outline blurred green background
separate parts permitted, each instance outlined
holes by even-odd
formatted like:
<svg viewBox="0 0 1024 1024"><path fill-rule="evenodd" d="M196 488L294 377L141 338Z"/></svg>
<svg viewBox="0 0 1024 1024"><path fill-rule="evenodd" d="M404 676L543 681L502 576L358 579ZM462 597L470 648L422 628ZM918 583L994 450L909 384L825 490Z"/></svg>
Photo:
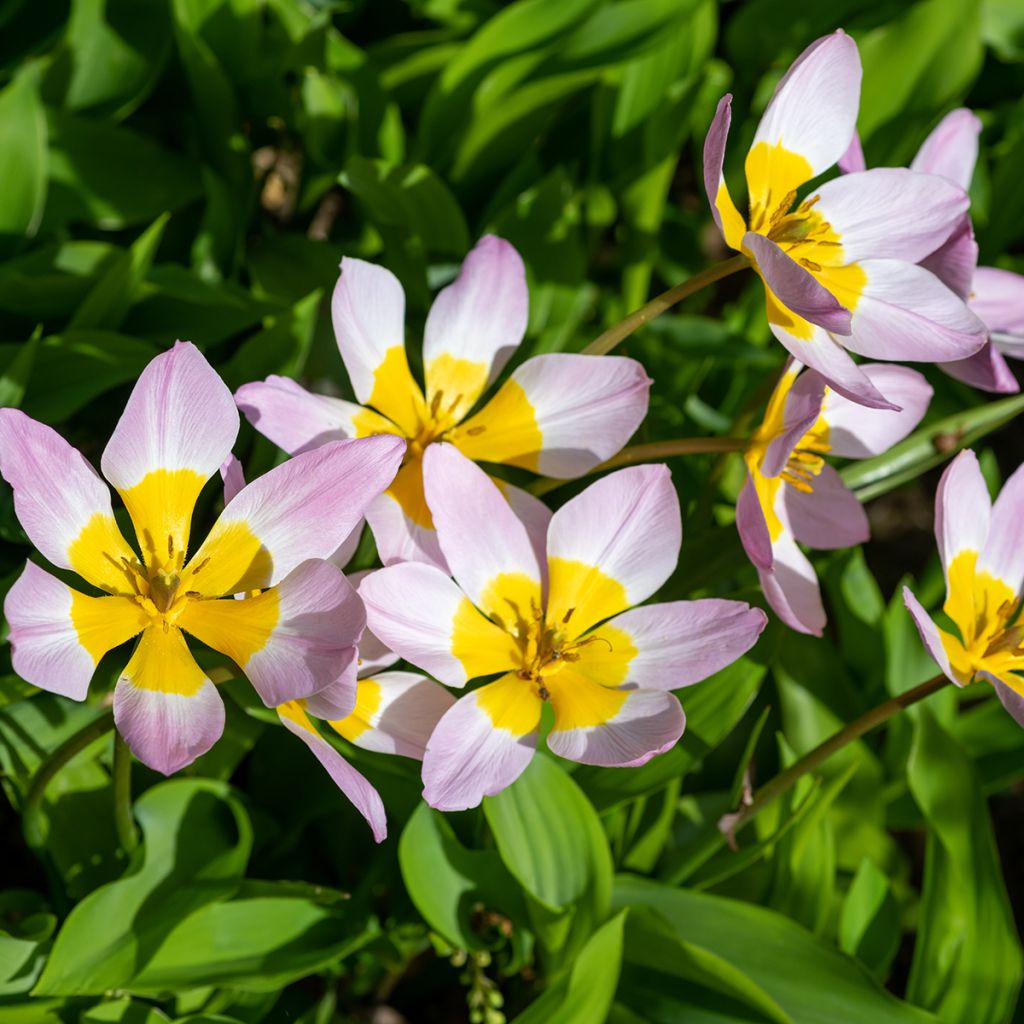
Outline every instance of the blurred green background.
<svg viewBox="0 0 1024 1024"><path fill-rule="evenodd" d="M933 674L897 593L909 574L925 602L940 603L943 585L930 533L937 465L964 440L976 445L993 488L1024 456L1017 397L996 402L928 369L937 396L901 460L884 457L846 472L869 506L875 537L865 549L816 556L832 621L822 641L770 626L750 657L681 695L690 723L681 745L639 770L580 768L540 757L518 784L477 811L443 817L419 802L418 765L338 746L382 789L392 833L382 847L308 754L230 682L227 735L213 751L169 783L134 765L135 812L146 841L129 861L113 826L109 738L91 744L53 779L37 816L21 816L30 781L62 742L97 717L125 652L104 659L85 706L40 693L11 675L8 646L0 643L0 1024L279 1024L517 1021L527 1024L1022 1022L1020 926L1024 917L1024 735L985 690L941 694L838 756L726 848L714 824L737 800L747 772L760 781L871 706ZM984 262L1024 270L1024 2L1020 0L750 0L366 0L5 0L0 9L0 401L56 426L96 464L138 371L178 337L196 342L232 387L277 372L324 392L349 395L326 308L342 254L384 263L408 291L412 362L429 300L485 230L507 237L524 255L532 293L526 353L578 349L631 309L724 255L699 183L702 138L721 93L735 93L727 173L735 174L776 80L807 42L841 25L857 39L866 71L859 123L869 165L905 163L944 112L967 102L985 123L971 206ZM691 300L624 345L656 381L639 442L742 431L762 404L784 354L766 329L761 288L742 274ZM738 457L671 460L686 520L682 562L661 598L715 595L760 600L731 523L742 472ZM0 495L0 594L31 554L5 487ZM236 450L252 477L281 455L245 426ZM198 513L211 520L220 498L211 484ZM373 564L368 534L359 563Z"/></svg>

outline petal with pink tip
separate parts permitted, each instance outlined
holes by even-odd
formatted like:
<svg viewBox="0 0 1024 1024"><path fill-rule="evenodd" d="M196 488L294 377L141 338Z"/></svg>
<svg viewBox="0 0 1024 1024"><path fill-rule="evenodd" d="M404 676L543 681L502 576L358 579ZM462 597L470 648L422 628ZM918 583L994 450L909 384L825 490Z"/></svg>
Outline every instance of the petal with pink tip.
<svg viewBox="0 0 1024 1024"><path fill-rule="evenodd" d="M747 232L743 237L742 246L751 256L766 286L786 309L798 317L828 330L834 334L845 335L850 333L851 312L807 270L796 262L777 244L765 236L754 232Z"/></svg>
<svg viewBox="0 0 1024 1024"><path fill-rule="evenodd" d="M762 507L753 480L748 476L737 498L736 511L736 525L741 542L748 557L758 569L769 570L773 563L772 543L765 511Z"/></svg>
<svg viewBox="0 0 1024 1024"><path fill-rule="evenodd" d="M375 788L320 734L298 703L290 703L278 708L278 715L283 725L306 745L328 773L332 780L370 826L376 842L381 843L387 836L386 813L381 799Z"/></svg>
<svg viewBox="0 0 1024 1024"><path fill-rule="evenodd" d="M817 636L822 634L826 619L817 578L813 566L797 545L791 534L784 531L773 544L773 566L771 570L759 572L762 589L769 604L781 621L796 631Z"/></svg>
<svg viewBox="0 0 1024 1024"><path fill-rule="evenodd" d="M272 708L291 700L309 697L343 679L355 684L358 642L366 625L365 611L357 593L338 568L327 562L314 559L300 563L277 585L244 600L189 601L178 617L177 625L217 651L232 659L245 673L267 707Z"/></svg>
<svg viewBox="0 0 1024 1024"><path fill-rule="evenodd" d="M423 460L425 492L444 555L453 576L465 594L488 615L507 616L510 611L503 583L514 581L516 598L531 592L539 609L541 598L541 577L535 551L523 526L498 488L484 471L449 444L433 444L428 447Z"/></svg>
<svg viewBox="0 0 1024 1024"><path fill-rule="evenodd" d="M962 686L969 681L960 679L951 664L942 640L943 633L920 604L909 588L905 586L903 590L904 603L916 626L922 642L928 653L945 675L958 686Z"/></svg>
<svg viewBox="0 0 1024 1024"><path fill-rule="evenodd" d="M977 563L977 572L987 572L1005 582L1015 594L1020 594L1024 583L1024 466L1020 466L1006 481L992 507L988 535Z"/></svg>
<svg viewBox="0 0 1024 1024"><path fill-rule="evenodd" d="M933 252L948 239L968 209L969 201L964 191L944 178L929 174L920 174L904 168L877 168L838 177L822 185L815 193L819 197L813 208L839 237L844 263L856 263L866 259L890 258L918 262Z"/></svg>
<svg viewBox="0 0 1024 1024"><path fill-rule="evenodd" d="M309 714L326 721L342 719L351 714L356 705L357 689L357 678L355 672L346 672L328 686L304 700L305 709Z"/></svg>
<svg viewBox="0 0 1024 1024"><path fill-rule="evenodd" d="M438 403L454 421L460 420L467 414L488 385L492 383L522 340L527 327L529 300L525 271L521 257L510 243L493 235L485 235L469 253L456 280L438 294L428 314L425 327L423 353L428 407Z"/></svg>
<svg viewBox="0 0 1024 1024"><path fill-rule="evenodd" d="M855 131L846 152L838 159L838 167L842 173L853 173L866 170L866 163L859 134Z"/></svg>
<svg viewBox="0 0 1024 1024"><path fill-rule="evenodd" d="M85 700L94 669L103 655L144 629L149 619L132 598L117 596L95 598L81 594L29 561L23 572L7 593L4 603L4 614L10 629L12 667L20 677L40 688L77 700Z"/></svg>
<svg viewBox="0 0 1024 1024"><path fill-rule="evenodd" d="M363 678L394 665L399 659L399 655L390 650L368 627L363 633L358 645L359 655L357 678ZM347 580L358 590L363 580L377 570L362 570L347 574Z"/></svg>
<svg viewBox="0 0 1024 1024"><path fill-rule="evenodd" d="M993 684L1000 701L1006 710L1018 724L1024 727L1024 695L1012 689L1001 681L995 681Z"/></svg>
<svg viewBox="0 0 1024 1024"><path fill-rule="evenodd" d="M679 701L673 694L659 690L627 688L611 689L578 676L565 682L560 674L558 687L551 697L555 712L555 723L547 738L548 748L563 758L585 764L612 767L638 767L674 746L685 729L685 716Z"/></svg>
<svg viewBox="0 0 1024 1024"><path fill-rule="evenodd" d="M429 805L443 811L463 810L479 805L483 797L494 795L513 783L527 767L535 752L540 714L540 702L517 676L507 676L461 697L441 718L429 739L423 761L424 798Z"/></svg>
<svg viewBox="0 0 1024 1024"><path fill-rule="evenodd" d="M180 631L172 626L167 632L152 625L143 634L115 689L113 707L115 724L136 758L154 770L169 776L211 749L223 732L225 716L224 705L214 685L195 662Z"/></svg>
<svg viewBox="0 0 1024 1024"><path fill-rule="evenodd" d="M546 567L547 533L553 512L542 500L531 493L497 478L492 478L502 492L516 516L524 526L536 556L542 577L542 582L546 585Z"/></svg>
<svg viewBox="0 0 1024 1024"><path fill-rule="evenodd" d="M867 542L870 534L867 517L862 504L843 482L837 471L832 466L824 465L813 483L813 490L807 493L791 485L783 486L782 501L785 512L785 518L794 537L810 547L825 550L855 546Z"/></svg>
<svg viewBox="0 0 1024 1024"><path fill-rule="evenodd" d="M993 332L1024 336L1024 276L997 268L984 266L977 268L972 284L973 294L969 305Z"/></svg>
<svg viewBox="0 0 1024 1024"><path fill-rule="evenodd" d="M519 653L510 636L481 613L450 578L435 567L409 562L375 571L362 581L359 593L366 606L368 626L391 650L449 686L462 687L471 679L511 669L519 663Z"/></svg>
<svg viewBox="0 0 1024 1024"><path fill-rule="evenodd" d="M813 43L797 58L780 81L756 131L747 164L747 175L750 182L752 207L761 197L757 182L765 181L779 198L834 165L847 150L855 129L860 94L861 66L855 42L840 30ZM754 159L759 160L757 169L751 166Z"/></svg>
<svg viewBox="0 0 1024 1024"><path fill-rule="evenodd" d="M967 384L972 387L992 393L1005 394L1017 393L1020 389L1020 385L1002 353L992 340L967 359L936 364L948 375Z"/></svg>
<svg viewBox="0 0 1024 1024"><path fill-rule="evenodd" d="M902 366L886 364L865 364L860 369L878 390L901 408L897 411L867 409L834 392L829 392L824 400L823 416L828 428L827 439L831 454L847 458L865 458L881 454L906 437L920 422L928 408L933 392L925 377L915 370Z"/></svg>
<svg viewBox="0 0 1024 1024"><path fill-rule="evenodd" d="M966 191L970 185L978 155L978 139L982 126L980 120L967 108L959 108L946 115L932 131L920 147L910 166L912 170L942 176Z"/></svg>
<svg viewBox="0 0 1024 1024"><path fill-rule="evenodd" d="M793 377L797 378L786 391L780 432L770 441L765 451L760 468L763 475L771 477L779 475L785 467L797 445L818 420L824 402L826 383L820 374L812 370L800 371L799 364L793 364L776 388L776 395Z"/></svg>
<svg viewBox="0 0 1024 1024"><path fill-rule="evenodd" d="M554 353L532 357L520 366L478 413L449 433L447 438L472 460L517 465L548 476L570 478L586 473L621 450L647 413L650 381L639 362L625 357Z"/></svg>
<svg viewBox="0 0 1024 1024"><path fill-rule="evenodd" d="M331 727L347 740L365 749L404 756L422 760L430 737L441 718L455 704L455 698L441 686L427 677L416 673L395 671L379 673L359 682L356 705L352 712L342 720L331 721Z"/></svg>
<svg viewBox="0 0 1024 1024"><path fill-rule="evenodd" d="M242 489L246 483L244 471L240 461L233 455L229 455L220 468L223 486L225 507Z"/></svg>
<svg viewBox="0 0 1024 1024"><path fill-rule="evenodd" d="M969 214L964 214L959 223L944 243L924 259L919 261L920 265L932 273L949 288L962 299L968 300L973 289L979 250Z"/></svg>
<svg viewBox="0 0 1024 1024"><path fill-rule="evenodd" d="M138 560L122 536L113 516L109 489L85 458L56 432L15 409L0 409L0 473L13 490L15 514L31 541L53 565L73 570L94 585L111 593L132 594L131 572L123 567Z"/></svg>
<svg viewBox="0 0 1024 1024"><path fill-rule="evenodd" d="M358 401L373 408L396 424L406 436L414 436L426 410L422 393L409 368L404 343L405 296L401 284L388 269L360 260L347 257L342 260L340 277L332 296L332 318L339 349Z"/></svg>
<svg viewBox="0 0 1024 1024"><path fill-rule="evenodd" d="M181 589L211 597L269 587L281 581L303 560L330 557L365 515L370 504L392 480L404 455L405 441L389 434L332 443L294 457L246 486L223 511L206 540L182 572Z"/></svg>
<svg viewBox="0 0 1024 1024"><path fill-rule="evenodd" d="M605 687L629 683L643 689L672 690L699 682L735 661L753 647L767 622L765 612L741 602L717 599L703 599L649 605L624 612L588 633L576 652L579 660L572 662L572 670Z"/></svg>
<svg viewBox="0 0 1024 1024"><path fill-rule="evenodd" d="M621 470L604 477L562 506L553 516L548 533L548 621L565 623L567 633L576 638L591 626L649 598L675 570L681 543L681 522L679 502L668 468L663 465L644 465Z"/></svg>
<svg viewBox="0 0 1024 1024"><path fill-rule="evenodd" d="M930 362L950 361L965 358L978 351L986 341L987 333L985 326L960 298L931 273L920 266L898 260L863 260L859 265L866 276L865 288L854 304L851 335L842 342L851 351L870 358Z"/></svg>
<svg viewBox="0 0 1024 1024"><path fill-rule="evenodd" d="M399 433L398 428L383 416L350 402L310 392L289 378L271 375L264 382L255 382L244 385L235 392L235 400L238 407L255 429L283 450L292 455L316 448L327 442L379 433Z"/></svg>
<svg viewBox="0 0 1024 1024"><path fill-rule="evenodd" d="M720 99L713 121L705 139L703 155L703 173L705 189L715 222L729 246L738 250L746 228L744 220L732 200L723 176L724 157L731 119L731 94L727 94Z"/></svg>
<svg viewBox="0 0 1024 1024"><path fill-rule="evenodd" d="M402 466L388 490L373 501L367 509L366 518L372 532L381 562L386 566L411 561L423 562L447 571L447 567L426 501L423 489L421 460L412 458Z"/></svg>
<svg viewBox="0 0 1024 1024"><path fill-rule="evenodd" d="M937 487L935 501L935 531L938 548L944 570L948 572L949 567L959 553L971 550L979 555L984 549L989 533L992 503L974 451L968 449L959 453L945 470Z"/></svg>
<svg viewBox="0 0 1024 1024"><path fill-rule="evenodd" d="M152 359L140 376L102 456L101 466L104 476L118 490L131 517L147 566L151 569L171 561L173 570L181 569L187 551L193 510L204 483L218 471L232 449L239 427L239 416L229 389L195 346L177 341L173 348Z"/></svg>

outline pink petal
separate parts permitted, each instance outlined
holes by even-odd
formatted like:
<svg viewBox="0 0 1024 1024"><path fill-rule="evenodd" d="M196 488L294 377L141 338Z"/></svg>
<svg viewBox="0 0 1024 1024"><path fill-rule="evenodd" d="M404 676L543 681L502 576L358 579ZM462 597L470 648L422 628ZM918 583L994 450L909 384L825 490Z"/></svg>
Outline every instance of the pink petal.
<svg viewBox="0 0 1024 1024"><path fill-rule="evenodd" d="M416 673L394 671L379 673L360 682L360 704L373 707L365 716L360 707L356 707L356 714L346 721L332 721L332 726L344 737L361 748L423 760L430 737L441 718L455 704L455 698L441 686L427 677Z"/></svg>
<svg viewBox="0 0 1024 1024"><path fill-rule="evenodd" d="M812 565L798 547L790 533L784 531L773 544L773 569L759 572L762 589L769 604L782 622L796 631L817 636L822 634L826 619L817 578Z"/></svg>
<svg viewBox="0 0 1024 1024"><path fill-rule="evenodd" d="M604 477L562 506L553 516L548 533L549 581L548 615L558 621L572 609L572 630L578 636L599 620L649 598L675 570L681 543L681 521L678 497L665 465L644 465L620 470ZM609 577L622 587L624 604L613 608L596 599L598 580ZM559 571L559 562L578 562L597 571L583 577Z"/></svg>
<svg viewBox="0 0 1024 1024"><path fill-rule="evenodd" d="M217 472L231 451L239 429L239 416L229 389L199 351L190 343L177 342L173 348L152 359L139 378L102 456L102 473L124 498L149 565L167 560L162 540L172 533L176 550L187 551L189 521L202 484ZM186 484L169 488L165 507L154 508L145 496L137 502L132 490L154 471L189 471L197 476Z"/></svg>
<svg viewBox="0 0 1024 1024"><path fill-rule="evenodd" d="M305 710L310 714L325 721L342 719L351 714L355 707L357 696L357 680L355 672L345 672L327 687L304 699Z"/></svg>
<svg viewBox="0 0 1024 1024"><path fill-rule="evenodd" d="M947 114L925 140L910 165L912 170L942 176L966 191L970 184L978 154L978 139L982 126L980 120L967 108L959 108Z"/></svg>
<svg viewBox="0 0 1024 1024"><path fill-rule="evenodd" d="M304 742L328 773L333 781L369 824L376 842L381 843L387 836L386 814L383 803L375 788L329 743L322 737L299 706L287 705L278 711L282 724L293 734Z"/></svg>
<svg viewBox="0 0 1024 1024"><path fill-rule="evenodd" d="M4 614L10 629L12 667L20 677L38 687L80 701L85 699L94 670L103 654L131 638L145 627L147 618L134 600L124 597L88 597L75 591L33 563L28 561L23 572L7 593L4 603Z"/></svg>
<svg viewBox="0 0 1024 1024"><path fill-rule="evenodd" d="M780 145L808 160L812 178L835 164L848 148L855 129L860 93L861 67L856 45L841 30L813 42L796 60L780 81L756 131L753 145L763 141L771 145Z"/></svg>
<svg viewBox="0 0 1024 1024"><path fill-rule="evenodd" d="M521 257L511 244L493 235L485 235L468 255L456 280L438 294L428 314L425 327L423 355L428 406L443 390L446 408L452 408L454 416L461 418L470 410L486 386L492 383L522 340L527 327L529 298L524 266ZM451 358L480 366L479 387L454 395L450 393L448 362ZM449 405L453 399L459 399L454 406Z"/></svg>
<svg viewBox="0 0 1024 1024"><path fill-rule="evenodd" d="M748 476L739 493L736 505L736 525L741 542L748 557L758 569L768 570L772 567L773 557L771 539L768 524L752 479Z"/></svg>
<svg viewBox="0 0 1024 1024"><path fill-rule="evenodd" d="M1007 583L1015 594L1021 594L1024 582L1024 466L1020 466L1005 482L1000 493L992 507L988 535L977 563L977 572L987 572Z"/></svg>
<svg viewBox="0 0 1024 1024"><path fill-rule="evenodd" d="M400 660L398 655L389 649L368 627L363 633L358 645L359 660L358 665L358 677L363 678L390 667ZM358 591L364 579L377 570L363 570L346 575L348 580Z"/></svg>
<svg viewBox="0 0 1024 1024"><path fill-rule="evenodd" d="M831 454L847 458L865 458L881 454L906 437L919 424L928 408L933 392L923 375L910 368L888 364L865 364L860 368L875 387L888 398L899 406L899 411L867 409L836 393L829 393L825 400L823 414L828 427L828 439Z"/></svg>
<svg viewBox="0 0 1024 1024"><path fill-rule="evenodd" d="M685 716L677 698L671 693L649 689L628 689L624 703L614 717L599 725L560 729L556 710L556 723L547 737L548 749L564 758L580 763L611 767L638 767L674 746L685 729Z"/></svg>
<svg viewBox="0 0 1024 1024"><path fill-rule="evenodd" d="M1018 724L1024 727L1024 697L1014 691L1002 682L995 680L993 684L1000 700L1006 710Z"/></svg>
<svg viewBox="0 0 1024 1024"><path fill-rule="evenodd" d="M55 566L73 570L96 586L112 592L132 593L128 575L117 565L124 559L135 562L136 556L121 535L113 516L109 489L82 455L49 427L37 422L16 409L0 409L0 473L14 491L14 508L19 521L35 547ZM75 544L89 526L93 541L106 540L104 551Z"/></svg>
<svg viewBox="0 0 1024 1024"><path fill-rule="evenodd" d="M782 472L797 445L820 417L824 400L826 384L820 374L812 370L801 372L798 364L789 369L776 388L776 394L794 375L799 374L786 393L783 411L783 419L780 431L768 445L761 463L761 471L765 476L774 477Z"/></svg>
<svg viewBox="0 0 1024 1024"><path fill-rule="evenodd" d="M373 534L380 560L386 566L411 561L416 561L435 566L447 571L447 564L442 553L436 530L408 516L392 493L385 492L373 501L367 509L366 518ZM422 472L421 462L410 461L400 469L400 473Z"/></svg>
<svg viewBox="0 0 1024 1024"><path fill-rule="evenodd" d="M853 314L852 334L842 341L848 349L866 357L908 361L939 362L966 358L979 350L985 342L987 333L984 325L956 295L928 271L917 265L896 260L863 260L859 265L868 277Z"/></svg>
<svg viewBox="0 0 1024 1024"><path fill-rule="evenodd" d="M229 455L220 468L223 485L224 497L224 505L229 504L245 486L246 482L243 468L239 460L233 455Z"/></svg>
<svg viewBox="0 0 1024 1024"><path fill-rule="evenodd" d="M727 189L723 174L724 157L731 119L731 94L727 94L720 99L713 121L705 139L703 155L703 173L705 189L715 223L722 232L728 244L734 248L739 248L740 240L745 229L743 219L736 209ZM722 217L723 209L729 222L725 224Z"/></svg>
<svg viewBox="0 0 1024 1024"><path fill-rule="evenodd" d="M511 669L513 662L508 652L510 641L506 633L473 607L455 583L436 567L411 562L380 569L363 580L358 593L366 605L368 626L391 650L449 686L462 687L472 678ZM475 625L474 636L479 642L479 656L467 664L453 652L457 638L456 617L462 611Z"/></svg>
<svg viewBox="0 0 1024 1024"><path fill-rule="evenodd" d="M941 632L910 590L906 585L903 590L904 603L916 626L923 644L928 653L945 675L958 686L963 686L966 680L959 680L951 665L941 638Z"/></svg>
<svg viewBox="0 0 1024 1024"><path fill-rule="evenodd" d="M518 574L536 582L540 600L540 571L536 555L525 528L489 476L450 444L431 444L423 458L425 491L443 552L452 574L464 593L479 607L490 613L498 610L487 605L489 589L501 574Z"/></svg>
<svg viewBox="0 0 1024 1024"><path fill-rule="evenodd" d="M822 285L806 270L792 259L772 240L755 232L747 232L743 237L743 247L751 254L766 285L785 308L801 318L826 329L835 334L845 335L850 333L851 313Z"/></svg>
<svg viewBox="0 0 1024 1024"><path fill-rule="evenodd" d="M1016 334L1024 334L1024 276L997 268L984 266L977 268L972 285L973 294L970 300L970 306L993 332Z"/></svg>
<svg viewBox="0 0 1024 1024"><path fill-rule="evenodd" d="M294 457L246 486L224 510L204 544L185 567L182 585L211 597L264 588L278 583L302 561L332 556L366 513L369 505L393 479L405 450L405 441L391 434L332 443ZM239 538L253 537L261 545L249 564L240 566L231 549L242 542Z"/></svg>
<svg viewBox="0 0 1024 1024"><path fill-rule="evenodd" d="M785 510L785 518L796 540L813 548L825 550L855 546L867 542L870 534L866 513L856 496L848 489L835 469L825 464L813 484L813 492L807 493L789 485L784 485L782 503Z"/></svg>
<svg viewBox="0 0 1024 1024"><path fill-rule="evenodd" d="M222 735L225 717L224 705L215 687L194 661L179 630L172 628L166 633L154 626L146 630L115 688L113 707L115 725L136 757L153 770L170 775L208 751Z"/></svg>
<svg viewBox="0 0 1024 1024"><path fill-rule="evenodd" d="M374 389L375 375L391 348L404 346L405 297L403 289L395 275L385 268L361 260L345 257L341 264L341 274L332 297L332 318L339 349L358 401L367 405Z"/></svg>
<svg viewBox="0 0 1024 1024"><path fill-rule="evenodd" d="M575 670L587 676L590 665L616 656L620 633L626 633L635 652L628 664L626 679L628 683L646 690L672 690L699 682L735 661L755 645L767 621L766 613L741 602L717 599L703 599L649 605L623 612L587 636L614 638L607 644L595 642L581 649L581 659L573 665Z"/></svg>
<svg viewBox="0 0 1024 1024"><path fill-rule="evenodd" d="M553 514L551 509L540 499L529 492L503 481L496 481L517 518L523 524L535 553L542 576L542 581L546 584L546 560L548 528Z"/></svg>
<svg viewBox="0 0 1024 1024"><path fill-rule="evenodd" d="M975 354L966 359L936 364L946 373L952 377L978 389L993 393L1010 394L1020 391L1020 385L1001 352L994 342L990 340Z"/></svg>
<svg viewBox="0 0 1024 1024"><path fill-rule="evenodd" d="M442 716L428 742L423 762L424 798L429 805L443 811L463 810L479 805L483 797L494 795L513 783L525 770L533 756L537 741L535 728L523 735L495 725L489 714L479 703L482 695L500 681L471 692L462 697Z"/></svg>
<svg viewBox="0 0 1024 1024"><path fill-rule="evenodd" d="M343 679L354 689L357 655L356 646L366 625L365 610L354 588L336 567L325 561L314 559L300 563L278 585L245 600L190 601L179 616L176 624L210 647L226 655L242 668L267 707L272 708L288 701L307 698ZM268 618L273 624L268 636L264 629Z"/></svg>
<svg viewBox="0 0 1024 1024"><path fill-rule="evenodd" d="M920 265L932 273L959 297L966 300L970 298L977 266L978 248L969 214L964 214L958 224L944 243L932 253L920 261Z"/></svg>
<svg viewBox="0 0 1024 1024"><path fill-rule="evenodd" d="M944 570L948 573L948 567L961 551L972 551L980 555L988 538L992 504L975 453L967 448L957 455L943 473L936 491L935 506L935 530L937 543Z"/></svg>
<svg viewBox="0 0 1024 1024"><path fill-rule="evenodd" d="M646 416L650 381L639 362L625 357L554 353L533 357L518 367L482 410L449 434L449 439L471 460L517 465L548 476L570 478L586 473L621 450Z"/></svg>
<svg viewBox="0 0 1024 1024"><path fill-rule="evenodd" d="M844 263L856 263L866 259L890 258L916 263L931 254L948 239L968 209L969 201L964 191L944 178L900 168L877 168L834 178L816 190L819 199L814 208L840 237Z"/></svg>
<svg viewBox="0 0 1024 1024"><path fill-rule="evenodd" d="M854 173L866 170L866 164L859 135L855 130L845 154L838 159L838 167L842 173Z"/></svg>
<svg viewBox="0 0 1024 1024"><path fill-rule="evenodd" d="M278 376L270 376L263 382L255 382L244 385L236 392L235 399L239 408L253 427L279 447L292 455L313 449L327 442L359 436L360 432L355 422L356 417L370 418L386 432L398 433L398 429L386 419L353 403L310 392L291 379Z"/></svg>

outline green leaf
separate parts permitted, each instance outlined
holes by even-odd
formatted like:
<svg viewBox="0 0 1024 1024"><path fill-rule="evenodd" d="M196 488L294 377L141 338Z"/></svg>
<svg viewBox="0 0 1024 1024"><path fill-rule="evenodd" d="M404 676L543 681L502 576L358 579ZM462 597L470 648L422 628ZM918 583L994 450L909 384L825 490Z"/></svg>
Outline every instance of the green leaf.
<svg viewBox="0 0 1024 1024"><path fill-rule="evenodd" d="M999 858L986 805L973 765L926 705L915 709L915 738L907 768L909 787L929 826L920 922L907 991L908 998L934 1011L950 1024L994 1024L1008 1020L1021 986L1022 953L1002 877Z"/></svg>
<svg viewBox="0 0 1024 1024"><path fill-rule="evenodd" d="M80 1019L79 1024L169 1024L170 1019L157 1008L132 1000L126 997L101 1003L86 1011Z"/></svg>
<svg viewBox="0 0 1024 1024"><path fill-rule="evenodd" d="M33 236L39 227L47 195L47 125L39 95L37 69L30 65L0 92L0 181L4 182L0 197L0 246L8 248L3 236Z"/></svg>
<svg viewBox="0 0 1024 1024"><path fill-rule="evenodd" d="M937 1024L936 1019L918 1008L902 1003L883 989L859 965L784 916L752 904L663 885L630 876L617 877L613 902L616 907L641 905L655 908L668 920L679 938L733 965L775 1001L794 1021L818 1024L848 1024L852 1020L883 1024Z"/></svg>
<svg viewBox="0 0 1024 1024"><path fill-rule="evenodd" d="M901 932L900 912L887 877L870 858L865 858L859 866L844 900L839 927L839 945L842 950L861 961L880 981L884 979L899 947Z"/></svg>
<svg viewBox="0 0 1024 1024"><path fill-rule="evenodd" d="M206 780L175 780L159 784L142 795L134 807L144 838L126 877L98 889L75 906L57 936L51 955L35 991L36 995L101 994L109 989L126 987L159 952L172 928L199 907L231 895L238 887L252 845L251 828L243 807L226 785Z"/></svg>
<svg viewBox="0 0 1024 1024"><path fill-rule="evenodd" d="M567 973L560 980L513 1020L513 1024L549 1024L555 1020L560 1024L593 1024L606 1019L614 997L622 957L623 931L626 915L624 911L618 914L593 933L576 957Z"/></svg>
<svg viewBox="0 0 1024 1024"><path fill-rule="evenodd" d="M0 999L26 993L32 988L42 969L49 940L56 927L56 917L52 914L40 894L24 888L0 892Z"/></svg>
<svg viewBox="0 0 1024 1024"><path fill-rule="evenodd" d="M19 407L23 400L30 375L31 375L39 342L40 333L38 329L34 335L18 348L13 358L0 375L0 407Z"/></svg>

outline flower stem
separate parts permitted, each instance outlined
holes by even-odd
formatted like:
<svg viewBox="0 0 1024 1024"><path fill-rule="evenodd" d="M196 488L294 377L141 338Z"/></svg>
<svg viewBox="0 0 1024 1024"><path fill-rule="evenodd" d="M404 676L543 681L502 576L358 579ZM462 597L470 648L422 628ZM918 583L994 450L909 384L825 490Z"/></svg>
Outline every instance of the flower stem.
<svg viewBox="0 0 1024 1024"><path fill-rule="evenodd" d="M604 332L583 350L583 354L604 355L611 351L627 337L672 306L707 286L748 266L750 261L743 255L738 255L714 265L659 295Z"/></svg>
<svg viewBox="0 0 1024 1024"><path fill-rule="evenodd" d="M752 799L738 810L725 815L719 820L718 827L732 845L736 833L759 813L765 807L787 791L803 776L817 767L841 749L908 707L932 695L950 682L946 675L939 675L913 688L876 706L824 741L762 787L753 795Z"/></svg>
<svg viewBox="0 0 1024 1024"><path fill-rule="evenodd" d="M130 855L138 845L138 833L133 819L131 789L131 754L126 742L119 733L115 733L113 760L113 782L115 826L119 840L126 854Z"/></svg>
<svg viewBox="0 0 1024 1024"><path fill-rule="evenodd" d="M112 712L108 711L94 719L60 745L36 771L26 795L22 810L23 825L26 841L32 849L40 849L45 843L46 838L41 817L41 806L48 785L64 766L78 754L114 727Z"/></svg>
<svg viewBox="0 0 1024 1024"><path fill-rule="evenodd" d="M637 445L622 449L617 455L590 470L586 475L595 474L607 470L660 458L683 455L713 453L727 453L745 450L747 439L735 437L698 437L680 439ZM565 479L543 478L535 482L527 488L533 495L542 496L569 482Z"/></svg>

